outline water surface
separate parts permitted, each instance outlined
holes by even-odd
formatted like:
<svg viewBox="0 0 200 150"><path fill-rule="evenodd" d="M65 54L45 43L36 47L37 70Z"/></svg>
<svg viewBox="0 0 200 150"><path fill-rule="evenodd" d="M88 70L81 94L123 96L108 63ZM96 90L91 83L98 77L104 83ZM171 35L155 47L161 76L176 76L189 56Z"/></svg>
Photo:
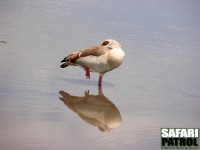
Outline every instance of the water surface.
<svg viewBox="0 0 200 150"><path fill-rule="evenodd" d="M125 2L121 0L99 1L65 0L0 0L0 7L0 121L0 149L4 150L61 149L89 149L105 150L114 148L118 150L131 149L160 149L160 127L200 127L200 77L200 16L200 2L196 0L171 0L165 1L155 0L133 1L129 0ZM119 41L127 56L122 66L105 75L102 88L103 100L99 98L99 90L97 86L98 74L93 73L90 80L85 79L83 69L70 67L65 69L59 69L59 63L66 55L83 48L100 44L105 38L113 38ZM73 102L61 101L62 92L67 93L76 98ZM92 98L88 101L85 97L88 90ZM114 115L108 116L110 108ZM92 124L90 121L93 116ZM103 120L108 117L107 121Z"/></svg>

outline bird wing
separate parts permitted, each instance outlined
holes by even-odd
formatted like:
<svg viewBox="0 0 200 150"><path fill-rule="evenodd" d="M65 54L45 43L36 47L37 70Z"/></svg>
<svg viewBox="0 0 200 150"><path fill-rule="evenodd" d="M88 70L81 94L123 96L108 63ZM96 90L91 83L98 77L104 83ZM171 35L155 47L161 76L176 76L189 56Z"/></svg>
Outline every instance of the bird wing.
<svg viewBox="0 0 200 150"><path fill-rule="evenodd" d="M102 46L93 46L95 47L91 47L86 49L82 51L81 52L80 57L93 56L100 56L104 54L110 50L110 49L107 48Z"/></svg>
<svg viewBox="0 0 200 150"><path fill-rule="evenodd" d="M97 56L97 57L102 55L109 51L110 51L110 49L102 46L94 46L89 48L88 48L78 52L72 54L64 58L61 62L61 63L63 62L65 63L60 66L62 68L69 66L70 65L79 65L77 64L76 64L76 60L82 57L93 56Z"/></svg>

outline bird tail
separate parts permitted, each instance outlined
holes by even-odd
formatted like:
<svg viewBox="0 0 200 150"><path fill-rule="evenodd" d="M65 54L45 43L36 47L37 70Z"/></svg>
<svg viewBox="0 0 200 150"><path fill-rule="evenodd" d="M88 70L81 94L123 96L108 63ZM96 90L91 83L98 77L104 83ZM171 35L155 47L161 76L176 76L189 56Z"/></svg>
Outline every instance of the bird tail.
<svg viewBox="0 0 200 150"><path fill-rule="evenodd" d="M68 66L76 66L78 65L74 62L80 57L79 54L80 53L76 53L72 54L64 58L61 62L62 63L64 63L59 67L64 68Z"/></svg>
<svg viewBox="0 0 200 150"><path fill-rule="evenodd" d="M69 66L68 63L65 63L59 66L62 68L64 68Z"/></svg>

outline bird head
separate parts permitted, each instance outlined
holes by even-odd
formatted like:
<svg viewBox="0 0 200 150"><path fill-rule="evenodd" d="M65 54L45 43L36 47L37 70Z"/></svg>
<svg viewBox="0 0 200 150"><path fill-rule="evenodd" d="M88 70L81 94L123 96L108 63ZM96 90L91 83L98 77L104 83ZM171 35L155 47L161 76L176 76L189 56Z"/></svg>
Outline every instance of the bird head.
<svg viewBox="0 0 200 150"><path fill-rule="evenodd" d="M105 41L100 45L106 47L110 49L117 48L121 48L121 46L116 40L112 39L105 39L107 40L103 40Z"/></svg>

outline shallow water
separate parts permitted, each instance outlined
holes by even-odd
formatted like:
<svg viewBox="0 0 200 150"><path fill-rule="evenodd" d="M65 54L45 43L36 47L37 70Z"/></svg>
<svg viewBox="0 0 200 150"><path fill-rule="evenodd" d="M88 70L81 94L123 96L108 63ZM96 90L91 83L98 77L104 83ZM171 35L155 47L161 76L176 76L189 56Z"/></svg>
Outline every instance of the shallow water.
<svg viewBox="0 0 200 150"><path fill-rule="evenodd" d="M160 1L155 0L133 1L112 0L108 1L56 0L0 0L0 7L0 121L0 149L4 150L51 149L95 149L99 150L114 149L118 150L127 149L160 149L160 127L200 127L200 53L200 16L199 1L176 0ZM97 86L98 74L93 73L90 80L85 79L83 69L70 67L65 69L59 69L59 63L66 55L90 46L99 44L106 38L114 38L120 42L126 54L126 58L121 67L106 74L103 81L102 95L99 100L99 90ZM65 102L61 94L66 93L74 97L72 99L64 97ZM114 117L108 115L111 111ZM84 98L89 96L91 99Z"/></svg>

